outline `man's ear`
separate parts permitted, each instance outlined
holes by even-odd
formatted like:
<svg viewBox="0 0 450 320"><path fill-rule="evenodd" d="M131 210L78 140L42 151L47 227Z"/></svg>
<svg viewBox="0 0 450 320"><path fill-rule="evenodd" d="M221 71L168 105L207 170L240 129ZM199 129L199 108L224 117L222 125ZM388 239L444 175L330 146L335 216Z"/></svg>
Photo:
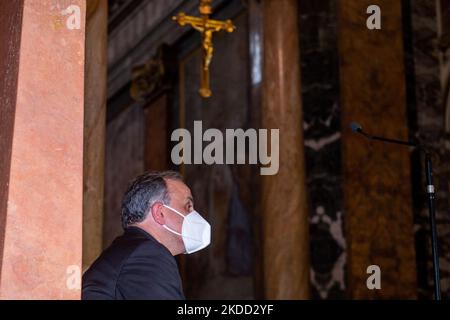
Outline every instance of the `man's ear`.
<svg viewBox="0 0 450 320"><path fill-rule="evenodd" d="M150 209L150 214L151 214L153 218L158 224L163 225L165 224L165 219L162 210L164 208L162 204L158 202L157 202L153 204L153 205Z"/></svg>

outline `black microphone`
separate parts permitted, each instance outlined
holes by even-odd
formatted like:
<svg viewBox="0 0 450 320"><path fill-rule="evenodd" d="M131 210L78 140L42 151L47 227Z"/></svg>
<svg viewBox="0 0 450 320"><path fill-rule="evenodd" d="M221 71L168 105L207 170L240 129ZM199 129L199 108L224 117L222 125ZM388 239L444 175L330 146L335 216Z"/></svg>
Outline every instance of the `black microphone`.
<svg viewBox="0 0 450 320"><path fill-rule="evenodd" d="M378 136L374 136L369 134L364 131L363 131L362 127L359 123L355 122L351 122L349 126L352 131L356 133L358 133L371 140L376 140L388 143L391 143L404 145L416 147L420 147L422 146L417 143L412 141L405 141L396 139L392 139Z"/></svg>
<svg viewBox="0 0 450 320"><path fill-rule="evenodd" d="M356 122L351 122L350 127L353 132L362 132L362 128L360 124Z"/></svg>

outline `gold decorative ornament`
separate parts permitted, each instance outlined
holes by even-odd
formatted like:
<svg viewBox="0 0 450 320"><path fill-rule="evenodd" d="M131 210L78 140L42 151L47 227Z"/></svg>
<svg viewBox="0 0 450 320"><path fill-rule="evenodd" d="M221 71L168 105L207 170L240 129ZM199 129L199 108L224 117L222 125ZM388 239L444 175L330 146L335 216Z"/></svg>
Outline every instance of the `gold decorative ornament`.
<svg viewBox="0 0 450 320"><path fill-rule="evenodd" d="M209 68L213 55L214 50L212 37L214 32L225 31L229 33L233 32L236 28L231 20L221 21L210 19L209 18L212 12L212 8L211 6L212 0L200 0L199 10L201 17L188 16L182 12L172 18L174 20L181 26L189 25L201 33L202 37L202 63L201 82L199 91L200 97L207 98L211 97L212 93L210 89L209 72Z"/></svg>

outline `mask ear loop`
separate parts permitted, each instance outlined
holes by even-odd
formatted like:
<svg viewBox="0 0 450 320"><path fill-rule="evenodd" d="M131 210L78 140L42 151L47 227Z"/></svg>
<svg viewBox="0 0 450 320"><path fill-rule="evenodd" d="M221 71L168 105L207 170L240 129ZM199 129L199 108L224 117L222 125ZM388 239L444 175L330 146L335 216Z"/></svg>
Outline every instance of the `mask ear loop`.
<svg viewBox="0 0 450 320"><path fill-rule="evenodd" d="M174 209L169 206L165 205L166 204L162 203L162 206L168 209L169 209L179 215L184 219L184 215L181 214L181 213ZM171 229L164 224L163 227L167 230L173 233L182 237L183 237L181 233L176 232L176 231Z"/></svg>
<svg viewBox="0 0 450 320"><path fill-rule="evenodd" d="M183 237L182 234L179 233L171 229L165 225L163 225L164 228L170 232L180 236Z"/></svg>
<svg viewBox="0 0 450 320"><path fill-rule="evenodd" d="M173 211L179 215L184 219L186 217L178 211L171 207L164 204L163 203L163 207L167 208Z"/></svg>
<svg viewBox="0 0 450 320"><path fill-rule="evenodd" d="M186 238L199 242L199 240L185 235L183 235L171 229L165 225L163 225L164 228L169 231L182 237L182 238ZM167 205L163 204L163 206L173 211L185 219L185 216L176 210Z"/></svg>
<svg viewBox="0 0 450 320"><path fill-rule="evenodd" d="M161 203L163 207L165 207L173 211L184 218L184 214L183 216L181 213L174 209L169 206L166 205L162 202L159 201L155 202L154 202L152 206L157 203ZM178 235L182 236L181 234L169 228L164 224L165 225L162 225L164 228L173 233Z"/></svg>

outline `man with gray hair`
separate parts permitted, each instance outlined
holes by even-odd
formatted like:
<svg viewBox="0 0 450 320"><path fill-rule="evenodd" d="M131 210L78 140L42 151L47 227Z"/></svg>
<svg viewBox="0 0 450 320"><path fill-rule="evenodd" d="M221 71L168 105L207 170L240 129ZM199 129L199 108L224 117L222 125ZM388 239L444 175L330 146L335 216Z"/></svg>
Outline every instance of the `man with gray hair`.
<svg viewBox="0 0 450 320"><path fill-rule="evenodd" d="M210 225L194 209L193 197L190 190L183 182L179 173L171 171L164 172L148 172L136 178L129 188L123 199L121 216L124 234L115 239L111 245L106 249L85 273L83 277L82 299L184 299L181 281L177 265L174 256L183 253L192 253L202 249L210 244Z"/></svg>

